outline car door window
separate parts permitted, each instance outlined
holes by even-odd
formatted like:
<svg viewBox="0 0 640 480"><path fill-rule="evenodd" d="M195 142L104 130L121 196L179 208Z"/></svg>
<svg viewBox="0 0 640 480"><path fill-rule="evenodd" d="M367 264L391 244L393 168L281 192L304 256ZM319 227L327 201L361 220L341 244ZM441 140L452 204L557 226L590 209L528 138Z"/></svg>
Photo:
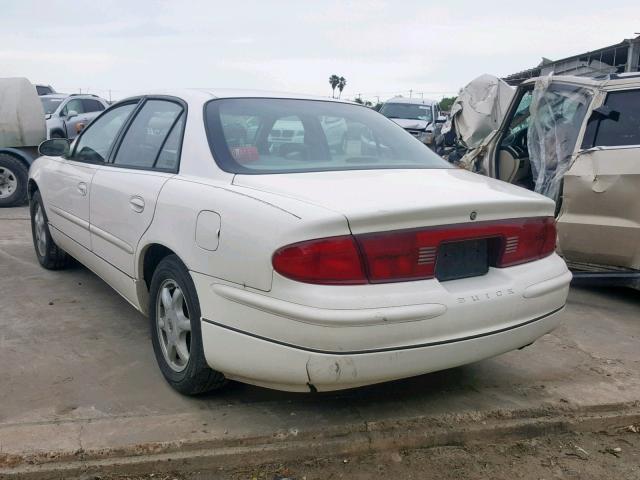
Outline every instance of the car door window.
<svg viewBox="0 0 640 480"><path fill-rule="evenodd" d="M81 99L71 99L65 106L62 111L63 116L67 116L69 112L74 111L78 114L84 113L85 111Z"/></svg>
<svg viewBox="0 0 640 480"><path fill-rule="evenodd" d="M83 110L85 113L103 111L105 108L102 103L101 104L98 100L92 99L82 99Z"/></svg>
<svg viewBox="0 0 640 480"><path fill-rule="evenodd" d="M94 163L104 162L108 156L111 148L120 130L135 107L137 103L132 103L113 108L94 121L83 133L78 140L74 149L71 159L79 161Z"/></svg>
<svg viewBox="0 0 640 480"><path fill-rule="evenodd" d="M604 104L616 113L609 118L604 118L599 121L594 146L617 146L640 145L640 90L627 90L629 91L612 92L608 94Z"/></svg>
<svg viewBox="0 0 640 480"><path fill-rule="evenodd" d="M134 168L150 169L154 166L167 137L184 110L180 104L164 100L148 100L137 114L127 131L119 147L113 163L118 166Z"/></svg>

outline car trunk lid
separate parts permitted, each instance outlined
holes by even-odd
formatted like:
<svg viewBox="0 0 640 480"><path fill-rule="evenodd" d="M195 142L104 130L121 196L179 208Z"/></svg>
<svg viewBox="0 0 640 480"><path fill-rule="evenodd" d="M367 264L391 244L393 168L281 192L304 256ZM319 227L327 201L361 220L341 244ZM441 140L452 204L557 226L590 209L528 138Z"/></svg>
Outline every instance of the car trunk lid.
<svg viewBox="0 0 640 480"><path fill-rule="evenodd" d="M309 203L340 213L346 217L353 234L470 222L554 215L554 202L527 190L460 169L414 169L390 170L360 170L254 175L235 175L234 185L271 193Z"/></svg>

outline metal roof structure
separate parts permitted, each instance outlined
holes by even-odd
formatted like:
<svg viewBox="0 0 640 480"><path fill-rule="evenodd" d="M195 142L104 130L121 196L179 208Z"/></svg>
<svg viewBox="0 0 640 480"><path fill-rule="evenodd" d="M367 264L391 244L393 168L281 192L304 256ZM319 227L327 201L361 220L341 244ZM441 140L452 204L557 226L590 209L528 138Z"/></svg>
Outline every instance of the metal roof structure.
<svg viewBox="0 0 640 480"><path fill-rule="evenodd" d="M509 85L517 85L530 78L551 74L558 75L568 75L594 77L627 72L635 72L640 71L639 63L640 51L640 36L630 39L625 39L619 43L558 60L550 60L544 57L538 66L514 73L503 78Z"/></svg>

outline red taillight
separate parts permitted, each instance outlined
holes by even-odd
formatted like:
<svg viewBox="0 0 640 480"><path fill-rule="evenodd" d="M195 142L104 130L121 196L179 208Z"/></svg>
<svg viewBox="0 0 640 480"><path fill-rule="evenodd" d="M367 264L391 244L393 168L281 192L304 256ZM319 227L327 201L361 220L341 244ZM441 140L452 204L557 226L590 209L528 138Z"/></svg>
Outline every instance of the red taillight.
<svg viewBox="0 0 640 480"><path fill-rule="evenodd" d="M289 278L303 282L321 284L354 284L395 282L433 278L436 274L436 263L439 246L444 243L481 239L488 239L490 265L499 268L511 266L536 260L549 255L555 251L556 230L553 217L533 218L471 223L349 236L343 236L302 242L281 248L273 255L273 266L277 272Z"/></svg>
<svg viewBox="0 0 640 480"><path fill-rule="evenodd" d="M547 256L551 254L555 251L556 239L556 229L555 222L553 217L543 217L530 219L513 220L506 224L503 236L504 240L502 245L502 249L496 263L496 267L506 267L533 261Z"/></svg>
<svg viewBox="0 0 640 480"><path fill-rule="evenodd" d="M282 248L275 252L272 261L275 270L283 276L302 282L318 284L351 284L365 284L367 281L354 237L347 235L297 243Z"/></svg>

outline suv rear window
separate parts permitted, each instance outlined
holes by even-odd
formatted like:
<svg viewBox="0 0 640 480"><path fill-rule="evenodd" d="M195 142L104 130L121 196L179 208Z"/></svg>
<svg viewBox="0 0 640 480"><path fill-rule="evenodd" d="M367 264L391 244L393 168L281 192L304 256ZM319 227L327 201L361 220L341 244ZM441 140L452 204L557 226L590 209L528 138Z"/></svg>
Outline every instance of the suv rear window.
<svg viewBox="0 0 640 480"><path fill-rule="evenodd" d="M215 160L224 171L235 173L287 173L313 171L330 171L359 169L452 168L450 164L442 159L400 127L373 110L362 106L328 101L312 100L250 98L211 100L206 106L205 122L209 141Z"/></svg>

